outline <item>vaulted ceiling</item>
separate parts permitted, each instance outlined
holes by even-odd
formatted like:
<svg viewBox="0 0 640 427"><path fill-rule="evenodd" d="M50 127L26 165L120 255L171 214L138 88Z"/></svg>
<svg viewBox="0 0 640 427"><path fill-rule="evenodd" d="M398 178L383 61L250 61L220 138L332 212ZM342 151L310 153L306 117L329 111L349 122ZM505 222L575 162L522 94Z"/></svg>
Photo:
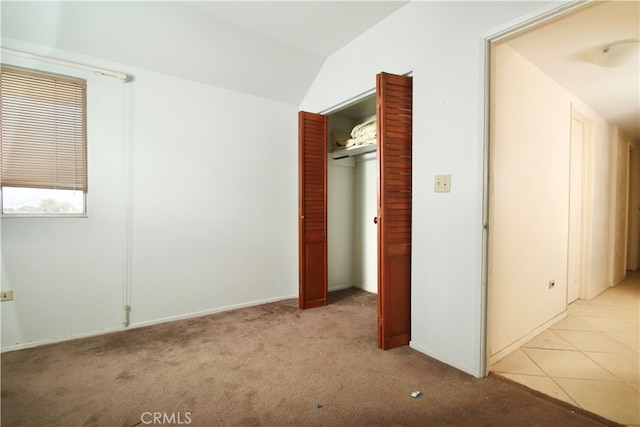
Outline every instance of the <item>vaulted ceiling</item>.
<svg viewBox="0 0 640 427"><path fill-rule="evenodd" d="M96 1L13 1L2 0L0 4L2 37L35 43L206 83L299 106L327 57L408 3L404 1L144 1L137 2L121 1L104 2ZM638 57L621 67L609 68L599 66L585 59L585 54L614 41L639 38L639 1L596 2L566 16L555 19L508 40L510 45L611 122L620 125L632 138L640 139L639 74Z"/></svg>
<svg viewBox="0 0 640 427"><path fill-rule="evenodd" d="M327 57L406 4L406 1L312 1L308 2L290 1L275 2L269 1L143 1L139 2L49 1L40 2L3 0L0 4L2 17L1 36L48 46L206 83L283 102L299 105Z"/></svg>

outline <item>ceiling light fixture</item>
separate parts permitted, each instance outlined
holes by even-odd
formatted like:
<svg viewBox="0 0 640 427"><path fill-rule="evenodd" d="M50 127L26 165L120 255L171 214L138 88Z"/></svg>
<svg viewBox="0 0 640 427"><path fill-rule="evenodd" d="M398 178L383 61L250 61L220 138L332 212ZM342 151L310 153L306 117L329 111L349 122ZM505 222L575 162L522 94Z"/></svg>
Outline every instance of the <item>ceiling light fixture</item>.
<svg viewBox="0 0 640 427"><path fill-rule="evenodd" d="M623 41L615 42L601 47L590 54L588 59L595 64L604 67L617 67L625 64L638 57L640 46L638 40L627 40Z"/></svg>

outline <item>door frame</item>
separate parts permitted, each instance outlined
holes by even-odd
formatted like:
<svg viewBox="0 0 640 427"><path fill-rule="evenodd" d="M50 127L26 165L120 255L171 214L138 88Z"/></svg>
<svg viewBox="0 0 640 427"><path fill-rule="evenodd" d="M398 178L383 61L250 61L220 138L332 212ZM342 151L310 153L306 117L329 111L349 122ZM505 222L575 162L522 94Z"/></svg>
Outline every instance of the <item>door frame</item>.
<svg viewBox="0 0 640 427"><path fill-rule="evenodd" d="M319 112L318 114L325 115L330 115L362 101L373 96L375 96L376 92L375 86L370 89L352 97L340 103Z"/></svg>
<svg viewBox="0 0 640 427"><path fill-rule="evenodd" d="M587 262L591 257L591 248L590 239L588 239L588 231L592 229L592 217L590 208L592 196L591 179L593 164L593 120L586 115L582 113L571 104L571 146L573 142L573 120L577 121L581 123L583 128L581 145L580 174L580 226L577 232L578 236L574 236L581 241L578 250L579 265L576 273L579 279L578 299L585 299L591 286L591 278L587 266ZM570 263L568 258L567 279L569 276ZM570 303L568 299L569 286L567 286L567 305ZM570 183L569 197L571 198L572 187ZM570 232L568 240L569 246L572 237ZM574 161L570 159L570 170ZM570 214L569 221L571 221L571 211ZM569 232L572 230L568 227Z"/></svg>
<svg viewBox="0 0 640 427"><path fill-rule="evenodd" d="M640 266L640 151L638 147L630 146L629 149L629 199L628 214L629 220L627 250L627 268L635 272Z"/></svg>

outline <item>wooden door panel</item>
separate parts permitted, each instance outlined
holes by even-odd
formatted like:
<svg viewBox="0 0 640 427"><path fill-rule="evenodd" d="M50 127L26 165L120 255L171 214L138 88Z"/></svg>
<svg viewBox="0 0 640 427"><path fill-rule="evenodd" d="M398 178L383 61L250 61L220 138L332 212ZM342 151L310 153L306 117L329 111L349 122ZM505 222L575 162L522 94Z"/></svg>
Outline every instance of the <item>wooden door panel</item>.
<svg viewBox="0 0 640 427"><path fill-rule="evenodd" d="M382 73L377 76L378 167L379 178L378 193L378 346L384 349L409 344L411 329L410 319L411 297L410 293L411 283L412 160L412 78Z"/></svg>
<svg viewBox="0 0 640 427"><path fill-rule="evenodd" d="M327 301L327 145L327 117L322 115L303 112L299 112L299 308L304 309L326 305Z"/></svg>
<svg viewBox="0 0 640 427"><path fill-rule="evenodd" d="M305 258L310 261L304 263L305 270L304 275L306 277L305 292L305 304L302 308L310 308L325 305L326 303L323 278L324 278L324 267L321 262L315 262L312 260L321 260L323 257L325 246L322 242L307 242L305 246Z"/></svg>
<svg viewBox="0 0 640 427"><path fill-rule="evenodd" d="M389 320L388 331L385 340L386 348L390 348L408 344L410 335L410 323L404 313L410 313L410 246L405 246L395 245L393 252L387 254L389 259L387 266L390 277L393 277L394 282L393 286L387 288L385 296L386 302L391 312L387 314ZM400 315L393 315L396 311Z"/></svg>

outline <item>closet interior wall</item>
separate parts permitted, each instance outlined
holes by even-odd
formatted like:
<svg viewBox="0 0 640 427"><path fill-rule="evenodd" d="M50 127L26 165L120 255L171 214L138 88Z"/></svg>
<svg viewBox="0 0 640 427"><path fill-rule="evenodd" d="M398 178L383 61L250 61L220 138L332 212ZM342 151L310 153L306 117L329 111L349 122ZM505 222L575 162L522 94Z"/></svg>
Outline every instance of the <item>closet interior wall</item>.
<svg viewBox="0 0 640 427"><path fill-rule="evenodd" d="M330 152L328 158L328 291L355 287L377 294L377 230L373 220L377 211L377 157L374 145L370 148L374 151L364 154L334 159L331 153L334 145L333 137L334 131L349 133L353 127L375 114L375 95L346 108L328 115L328 146Z"/></svg>

